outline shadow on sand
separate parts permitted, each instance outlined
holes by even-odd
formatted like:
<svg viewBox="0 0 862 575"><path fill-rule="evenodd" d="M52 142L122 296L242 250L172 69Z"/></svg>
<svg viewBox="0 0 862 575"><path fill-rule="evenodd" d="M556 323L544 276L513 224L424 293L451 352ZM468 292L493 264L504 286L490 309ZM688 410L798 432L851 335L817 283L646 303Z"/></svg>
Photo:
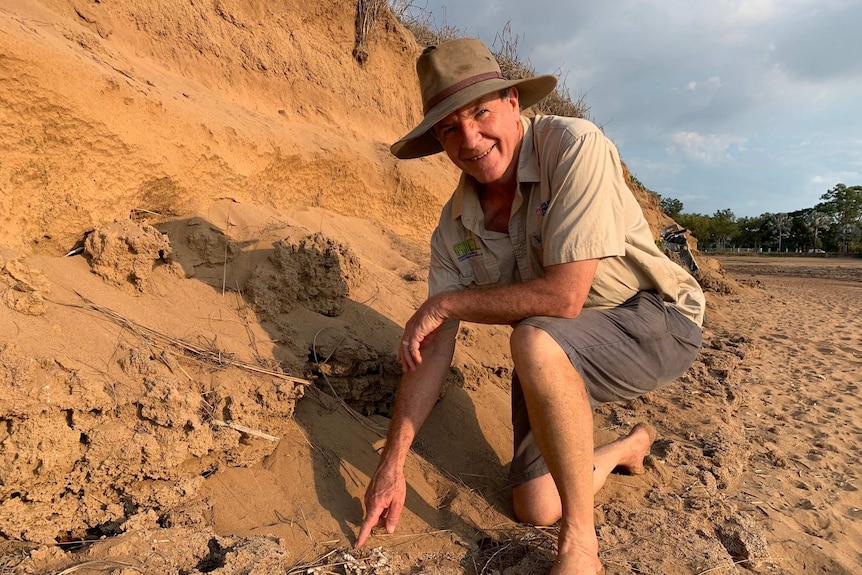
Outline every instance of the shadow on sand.
<svg viewBox="0 0 862 575"><path fill-rule="evenodd" d="M296 445L280 445L262 464L281 486L271 497L280 498L313 487L320 506L339 524L342 535L352 544L363 516L363 503L351 493L363 492L377 465L379 448L388 423L401 373L394 351L404 329L368 305L350 300L348 295L361 279L358 263L352 260L348 249L319 234L309 236L306 230L286 225L277 231L282 239L268 243L272 247L260 249L260 238L246 242L230 239L219 227L202 218L187 218L154 225L169 236L175 259L187 275L220 290L236 291L254 311L273 343L270 351L286 372L312 379L316 388L297 403L294 419L306 436L312 465L296 461ZM447 382L446 403L458 414L457 421L435 421L436 425L450 426L449 435L473 439L469 453L481 455L475 459L480 469L445 469L433 449L421 449L424 460L409 462L408 477L429 476L423 464L485 496L498 512L509 515L505 468L481 431L471 398L462 388L465 376L453 367ZM450 511L452 482L426 479L420 486L409 483L405 508L429 525L474 536L479 527ZM260 496L261 485L246 478L229 480L231 496L243 500ZM264 534L281 520L242 523L244 534ZM307 518L313 510L292 508L292 502L278 500L271 505L293 515ZM427 437L442 431L425 428L422 433ZM220 469L208 481L219 482ZM463 449L464 445L450 445L449 450Z"/></svg>

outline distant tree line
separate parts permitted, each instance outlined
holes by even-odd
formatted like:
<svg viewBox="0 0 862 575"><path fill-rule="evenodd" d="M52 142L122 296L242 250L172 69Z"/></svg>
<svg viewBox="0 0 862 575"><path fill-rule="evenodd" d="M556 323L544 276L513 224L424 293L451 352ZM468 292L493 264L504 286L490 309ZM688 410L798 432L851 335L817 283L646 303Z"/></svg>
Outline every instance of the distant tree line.
<svg viewBox="0 0 862 575"><path fill-rule="evenodd" d="M718 210L711 216L683 212L683 203L677 199L659 196L663 210L680 225L688 229L697 239L699 250L731 251L739 248L767 252L806 252L820 250L845 254L862 254L862 186L848 186L840 182L821 196L822 201L813 207L785 213L765 213L757 217L736 217L730 209Z"/></svg>

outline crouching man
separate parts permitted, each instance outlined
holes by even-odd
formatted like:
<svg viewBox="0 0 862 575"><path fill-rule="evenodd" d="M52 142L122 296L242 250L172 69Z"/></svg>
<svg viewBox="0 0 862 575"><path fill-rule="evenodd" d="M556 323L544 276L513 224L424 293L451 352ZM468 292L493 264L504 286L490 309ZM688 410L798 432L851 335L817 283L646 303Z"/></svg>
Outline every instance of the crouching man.
<svg viewBox="0 0 862 575"><path fill-rule="evenodd" d="M426 48L416 63L425 113L423 122L390 148L401 160L444 152L463 173L432 237L428 298L406 324L399 353L404 372L384 452L365 496L366 514L355 545L360 548L377 525L392 533L399 520L407 493L403 467L410 446L437 399L451 363L459 321L514 325L510 342L515 374L512 383L514 455L510 470L514 511L519 521L543 526L561 520L554 574L594 575L602 570L593 518L594 495L616 466L637 474L655 436L648 425L637 425L627 437L597 448L593 445L593 410L599 403L630 400L676 379L689 367L699 351L705 300L697 281L658 249L639 205L627 187L617 150L596 126L586 120L552 116L523 117L520 112L555 90L553 75L506 81L489 49L478 40L465 38Z"/></svg>

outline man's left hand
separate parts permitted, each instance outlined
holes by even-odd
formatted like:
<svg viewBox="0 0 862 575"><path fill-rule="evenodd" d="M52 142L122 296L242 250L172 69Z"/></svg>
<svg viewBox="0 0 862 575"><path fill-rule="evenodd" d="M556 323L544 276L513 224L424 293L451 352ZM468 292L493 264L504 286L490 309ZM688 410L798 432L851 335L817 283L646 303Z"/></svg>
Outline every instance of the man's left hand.
<svg viewBox="0 0 862 575"><path fill-rule="evenodd" d="M398 358L404 371L414 371L422 364L422 350L427 347L433 338L436 331L443 324L446 319L441 305L443 297L439 295L429 299L423 303L406 324L399 349Z"/></svg>

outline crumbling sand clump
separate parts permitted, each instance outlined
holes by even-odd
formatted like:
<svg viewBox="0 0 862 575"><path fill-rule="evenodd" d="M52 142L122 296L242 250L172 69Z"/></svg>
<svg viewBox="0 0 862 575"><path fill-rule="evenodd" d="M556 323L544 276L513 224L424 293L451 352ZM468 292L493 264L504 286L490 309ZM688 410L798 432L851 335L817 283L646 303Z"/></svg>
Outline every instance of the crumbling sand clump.
<svg viewBox="0 0 862 575"><path fill-rule="evenodd" d="M223 370L207 389L195 384L184 374L197 373L193 365L179 370L177 360L150 346L130 347L122 345L115 351L116 361L126 378L118 379L92 374L56 359L27 357L13 343L0 347L0 401L4 405L0 460L3 473L0 485L0 532L11 538L44 543L80 538L94 533L111 534L139 509L169 510L182 507L184 501L195 496L205 474L223 465L249 465L259 461L274 449L273 442L244 443L242 433L214 421L238 421L249 427L266 427L273 421L290 418L299 392L292 383L275 378L249 378L237 369Z"/></svg>
<svg viewBox="0 0 862 575"><path fill-rule="evenodd" d="M50 284L40 270L32 269L19 259L13 259L2 265L2 274L8 276L10 280L9 288L4 291L3 301L8 307L18 312L28 315L43 315L46 311L46 305L45 296L50 293Z"/></svg>
<svg viewBox="0 0 862 575"><path fill-rule="evenodd" d="M272 265L258 266L246 287L257 311L265 317L274 317L281 313L291 312L298 303L314 312L330 317L339 315L352 286L356 286L361 280L361 268L359 260L346 245L337 242L317 232L296 242L288 238L279 241L269 259Z"/></svg>
<svg viewBox="0 0 862 575"><path fill-rule="evenodd" d="M391 417L396 392L400 381L402 370L395 353L390 350L383 351L375 349L350 334L338 334L331 331L323 331L315 340L311 358L314 377L319 388L341 398L354 409L365 415L379 414Z"/></svg>
<svg viewBox="0 0 862 575"><path fill-rule="evenodd" d="M148 291L153 268L158 262L171 263L171 246L167 236L147 224L139 224L131 220L122 220L96 229L86 237L84 251L89 258L93 272L100 276L113 285L124 286L130 283L140 292Z"/></svg>
<svg viewBox="0 0 862 575"><path fill-rule="evenodd" d="M728 295L738 293L741 288L739 282L728 275L722 267L720 262L717 259L702 255L698 255L699 270L693 274L704 291L724 295Z"/></svg>

